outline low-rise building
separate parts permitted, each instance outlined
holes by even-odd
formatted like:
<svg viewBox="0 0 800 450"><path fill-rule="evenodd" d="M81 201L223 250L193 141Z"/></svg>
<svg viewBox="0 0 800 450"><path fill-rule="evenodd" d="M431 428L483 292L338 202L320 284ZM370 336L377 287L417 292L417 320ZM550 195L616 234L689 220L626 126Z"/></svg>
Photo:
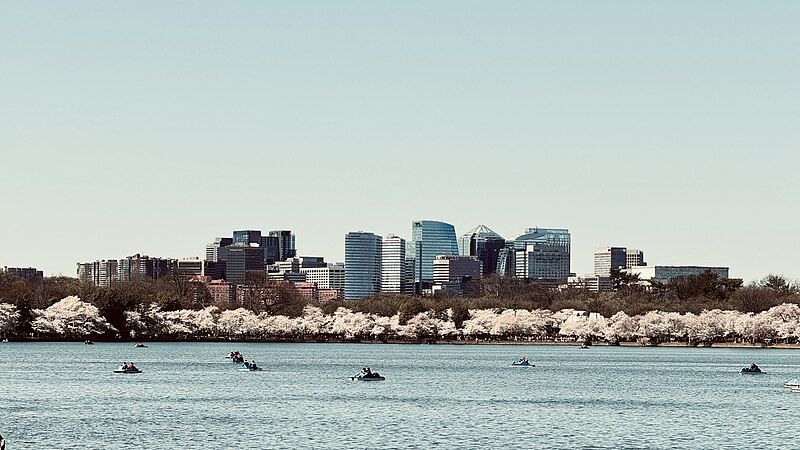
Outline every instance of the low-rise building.
<svg viewBox="0 0 800 450"><path fill-rule="evenodd" d="M205 286L209 293L213 303L217 306L223 309L230 308L236 308L241 305L237 303L236 288L236 284L221 280L211 280L210 282L205 284Z"/></svg>
<svg viewBox="0 0 800 450"><path fill-rule="evenodd" d="M298 270L306 276L305 280L309 282L313 282L317 284L318 289L323 290L328 290L330 289L343 291L345 283L345 265L342 263L337 263L333 264L328 264L323 267L302 267Z"/></svg>
<svg viewBox="0 0 800 450"><path fill-rule="evenodd" d="M205 261L199 258L195 257L190 258L178 259L176 265L177 263L177 269L180 274L186 276L205 276Z"/></svg>
<svg viewBox="0 0 800 450"><path fill-rule="evenodd" d="M653 266L635 266L625 270L632 275L638 275L639 280L646 281L651 281L666 282L675 277L682 276L699 275L707 271L714 273L720 278L729 278L729 267L693 266L673 266L655 265Z"/></svg>
<svg viewBox="0 0 800 450"><path fill-rule="evenodd" d="M454 281L460 282L471 279L480 279L482 275L482 262L475 257L471 256L449 255L438 255L433 261L433 281L437 284L442 284Z"/></svg>
<svg viewBox="0 0 800 450"><path fill-rule="evenodd" d="M36 283L42 282L44 277L43 272L35 268L31 267L26 268L12 267L4 267L0 270L4 273L18 277Z"/></svg>
<svg viewBox="0 0 800 450"><path fill-rule="evenodd" d="M295 288L304 299L308 301L318 301L319 297L318 293L318 289L316 283L304 281L297 282L291 282Z"/></svg>
<svg viewBox="0 0 800 450"><path fill-rule="evenodd" d="M337 300L343 300L343 289L318 289L318 300L320 303Z"/></svg>
<svg viewBox="0 0 800 450"><path fill-rule="evenodd" d="M575 289L582 289L594 292L605 292L614 290L613 283L610 277L603 277L595 275L586 275L588 276L578 277L574 276L568 277L566 284L561 286L562 289L570 288Z"/></svg>

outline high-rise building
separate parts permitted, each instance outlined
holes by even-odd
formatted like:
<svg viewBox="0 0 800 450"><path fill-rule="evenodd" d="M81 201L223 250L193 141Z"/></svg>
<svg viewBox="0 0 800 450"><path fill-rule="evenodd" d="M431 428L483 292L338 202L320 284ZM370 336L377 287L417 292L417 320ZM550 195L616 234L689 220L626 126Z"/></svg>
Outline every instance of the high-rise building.
<svg viewBox="0 0 800 450"><path fill-rule="evenodd" d="M224 258L220 259L220 249L228 246L232 244L232 238L220 237L216 237L213 243L207 244L206 249L206 261L215 262L224 261Z"/></svg>
<svg viewBox="0 0 800 450"><path fill-rule="evenodd" d="M119 259L118 263L119 271L119 280L125 282L140 278L148 278L157 279L167 275L175 266L175 260L171 259L154 257L138 254Z"/></svg>
<svg viewBox="0 0 800 450"><path fill-rule="evenodd" d="M345 283L345 265L342 263L328 264L324 267L319 267L299 268L300 272L306 275L306 281L316 283L319 290L328 290L332 289L337 290L344 291Z"/></svg>
<svg viewBox="0 0 800 450"><path fill-rule="evenodd" d="M472 279L480 279L482 275L482 262L472 256L450 255L439 255L433 262L433 272L434 282L438 284L442 284L455 281L460 282Z"/></svg>
<svg viewBox="0 0 800 450"><path fill-rule="evenodd" d="M356 300L376 294L380 291L381 283L381 257L382 237L372 233L366 232L352 232L345 235L345 300Z"/></svg>
<svg viewBox="0 0 800 450"><path fill-rule="evenodd" d="M296 256L295 235L289 230L274 230L269 232L269 236L276 237L278 238L278 260L285 260Z"/></svg>
<svg viewBox="0 0 800 450"><path fill-rule="evenodd" d="M455 232L453 225L438 221L422 220L412 222L412 246L414 254L409 256L415 257L415 282L428 281L433 281L433 262L437 255L458 255L458 249Z"/></svg>
<svg viewBox="0 0 800 450"><path fill-rule="evenodd" d="M515 258L514 241L506 241L506 242L503 248L499 250L498 255L497 268L495 273L500 276L510 276L512 277L516 275L515 264Z"/></svg>
<svg viewBox="0 0 800 450"><path fill-rule="evenodd" d="M141 278L150 278L155 279L165 276L176 267L176 260L150 257L145 255L136 254L119 260L104 260L87 263L77 263L77 274L79 279L101 287L108 287L117 282L126 282Z"/></svg>
<svg viewBox="0 0 800 450"><path fill-rule="evenodd" d="M644 259L644 252L638 249L628 248L626 251L626 268L631 268L635 266L645 266L647 265Z"/></svg>
<svg viewBox="0 0 800 450"><path fill-rule="evenodd" d="M459 238L459 254L465 256L472 256L481 261L483 274L488 275L496 272L498 264L499 255L506 243L505 239L484 225L479 225L463 235Z"/></svg>
<svg viewBox="0 0 800 450"><path fill-rule="evenodd" d="M566 229L529 228L514 241L515 253L515 269L517 277L536 280L549 285L557 285L566 281L570 274L570 232Z"/></svg>
<svg viewBox="0 0 800 450"><path fill-rule="evenodd" d="M264 270L263 252L260 246L254 245L233 244L227 248L226 275L228 281L239 284L244 283L248 271L260 271Z"/></svg>
<svg viewBox="0 0 800 450"><path fill-rule="evenodd" d="M403 238L393 235L389 235L383 239L382 246L381 281L381 292L394 293L406 293L406 258L405 254L406 246L406 242Z"/></svg>
<svg viewBox="0 0 800 450"><path fill-rule="evenodd" d="M415 284L414 282L415 274L414 270L415 266L415 258L407 256L405 260L403 269L404 273L404 288L403 293L408 294L414 294L415 290Z"/></svg>
<svg viewBox="0 0 800 450"><path fill-rule="evenodd" d="M264 262L267 266L275 263L280 260L280 240L278 236L273 236L261 236L261 245L264 255Z"/></svg>
<svg viewBox="0 0 800 450"><path fill-rule="evenodd" d="M118 260L101 260L88 263L77 263L77 272L78 278L82 281L87 282L100 287L109 287L115 283L120 281L118 265Z"/></svg>
<svg viewBox="0 0 800 450"><path fill-rule="evenodd" d="M90 283L94 285L98 285L100 280L96 278L99 274L99 269L97 266L98 262L91 262L89 263L77 263L77 276L80 281Z"/></svg>
<svg viewBox="0 0 800 450"><path fill-rule="evenodd" d="M254 244L260 246L262 233L258 230L243 230L239 231L234 231L233 236L232 243L235 244L250 246Z"/></svg>
<svg viewBox="0 0 800 450"><path fill-rule="evenodd" d="M120 278L118 268L118 261L114 260L100 260L97 266L98 270L97 283L98 287L109 287L115 283L120 281Z"/></svg>
<svg viewBox="0 0 800 450"><path fill-rule="evenodd" d="M601 247L594 250L594 275L600 277L607 277L611 276L611 272L614 270L627 268L627 249L624 247Z"/></svg>

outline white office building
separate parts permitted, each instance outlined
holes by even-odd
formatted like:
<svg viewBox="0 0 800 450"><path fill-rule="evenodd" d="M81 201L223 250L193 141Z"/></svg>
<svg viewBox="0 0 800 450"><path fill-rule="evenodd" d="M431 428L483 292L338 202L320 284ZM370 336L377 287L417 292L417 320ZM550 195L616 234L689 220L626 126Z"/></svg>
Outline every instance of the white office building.
<svg viewBox="0 0 800 450"><path fill-rule="evenodd" d="M381 267L381 292L392 293L406 293L406 242L403 238L393 235L389 235L383 238L381 256L382 260Z"/></svg>
<svg viewBox="0 0 800 450"><path fill-rule="evenodd" d="M342 263L329 264L324 267L317 267L301 268L298 270L306 276L305 281L316 283L317 289L335 289L344 291L345 283L345 265Z"/></svg>

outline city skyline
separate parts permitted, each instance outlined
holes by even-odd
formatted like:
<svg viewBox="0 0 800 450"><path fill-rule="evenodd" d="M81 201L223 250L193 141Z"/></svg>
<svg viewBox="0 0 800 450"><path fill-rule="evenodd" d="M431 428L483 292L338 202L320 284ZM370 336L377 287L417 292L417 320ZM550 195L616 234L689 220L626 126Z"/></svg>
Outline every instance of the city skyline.
<svg viewBox="0 0 800 450"><path fill-rule="evenodd" d="M176 255L156 249L152 251L139 251L135 249L124 251L120 254L130 255L139 254L153 258L169 258L176 259L193 258L206 259L208 252L208 245L218 239L227 237L225 232L207 239L202 252L186 255ZM346 234L356 232L373 233L378 236L396 236L405 240L410 243L411 239L407 239L404 234L388 232L382 233L358 228L343 234L340 238L340 243L342 248L340 257L331 257L330 255L312 251L306 251L301 247L297 247L297 256L320 256L330 263L344 263L344 238ZM586 254L578 254L574 251L571 252L570 264L573 268L572 272L577 276L590 275L594 274L595 253L600 246L595 246ZM736 267L724 261L713 262L691 260L687 261L680 260L676 262L659 260L657 264L662 265L684 266L688 265L699 266L731 266L731 278L743 278L737 274ZM33 267L44 271L44 276L55 276L62 275L72 277L76 276L75 270L76 262L79 266L84 260L72 262L70 270L62 272L49 272L45 266L29 263L16 265L0 262L0 266L17 267ZM119 257L111 254L85 258L85 261L100 261L105 260L116 261ZM536 228L545 229L545 227L530 227L526 226L520 232L508 234L507 241L513 241L519 235L523 235L530 229ZM750 279L744 278L745 282L757 280L768 274L781 272L766 272ZM237 228L233 230L260 230L259 226L248 228ZM459 228L455 226L455 233L460 238L462 233ZM298 235L295 231L291 229L293 239ZM228 231L227 236L233 235L234 231ZM466 228L468 232L476 226ZM585 271L577 268L586 267ZM302 243L303 238L301 235L299 239ZM650 260L650 254L648 250L648 260ZM442 220L445 225L450 223ZM571 228L566 229L572 233ZM411 235L411 230L406 234ZM783 274L792 278L789 274ZM287 226L286 230L292 228ZM574 242L574 233L572 237Z"/></svg>
<svg viewBox="0 0 800 450"><path fill-rule="evenodd" d="M12 197L0 212L0 265L41 267L47 274L73 274L74 262L137 253L198 257L208 239L232 229L292 229L301 252L343 260L342 235L357 228L410 238L409 223L419 218L447 221L461 234L481 223L508 239L530 226L570 228L574 273L591 273L593 247L611 245L645 248L653 262L731 266L732 275L751 280L773 272L800 278L799 214L785 200L800 191L798 105L797 2L780 2L780 9L738 1L701 5L645 4L616 1L592 3L402 3L246 3L220 14L216 3L197 1L189 9L177 4L115 5L20 2L4 5L0 59L9 62L0 74L3 92L0 126L0 189ZM742 251L743 238L758 234L759 251Z"/></svg>

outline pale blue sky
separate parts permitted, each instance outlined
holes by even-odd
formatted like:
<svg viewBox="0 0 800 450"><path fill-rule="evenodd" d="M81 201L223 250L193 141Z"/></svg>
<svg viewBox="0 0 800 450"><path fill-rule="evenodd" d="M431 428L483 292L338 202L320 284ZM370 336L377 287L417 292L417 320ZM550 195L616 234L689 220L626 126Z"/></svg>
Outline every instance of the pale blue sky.
<svg viewBox="0 0 800 450"><path fill-rule="evenodd" d="M0 177L0 266L37 266L49 273L74 274L76 261L121 257L135 252L174 257L201 255L207 242L234 229L293 229L301 253L342 260L344 233L357 229L410 236L411 220L425 218L453 222L459 234L481 222L510 239L529 226L567 227L573 236L573 271L590 273L594 246L625 245L643 248L649 263L729 265L733 275L751 279L773 272L800 277L800 215L797 208L800 123L800 1L643 2L329 1L313 2L30 2L4 2L0 19Z"/></svg>

